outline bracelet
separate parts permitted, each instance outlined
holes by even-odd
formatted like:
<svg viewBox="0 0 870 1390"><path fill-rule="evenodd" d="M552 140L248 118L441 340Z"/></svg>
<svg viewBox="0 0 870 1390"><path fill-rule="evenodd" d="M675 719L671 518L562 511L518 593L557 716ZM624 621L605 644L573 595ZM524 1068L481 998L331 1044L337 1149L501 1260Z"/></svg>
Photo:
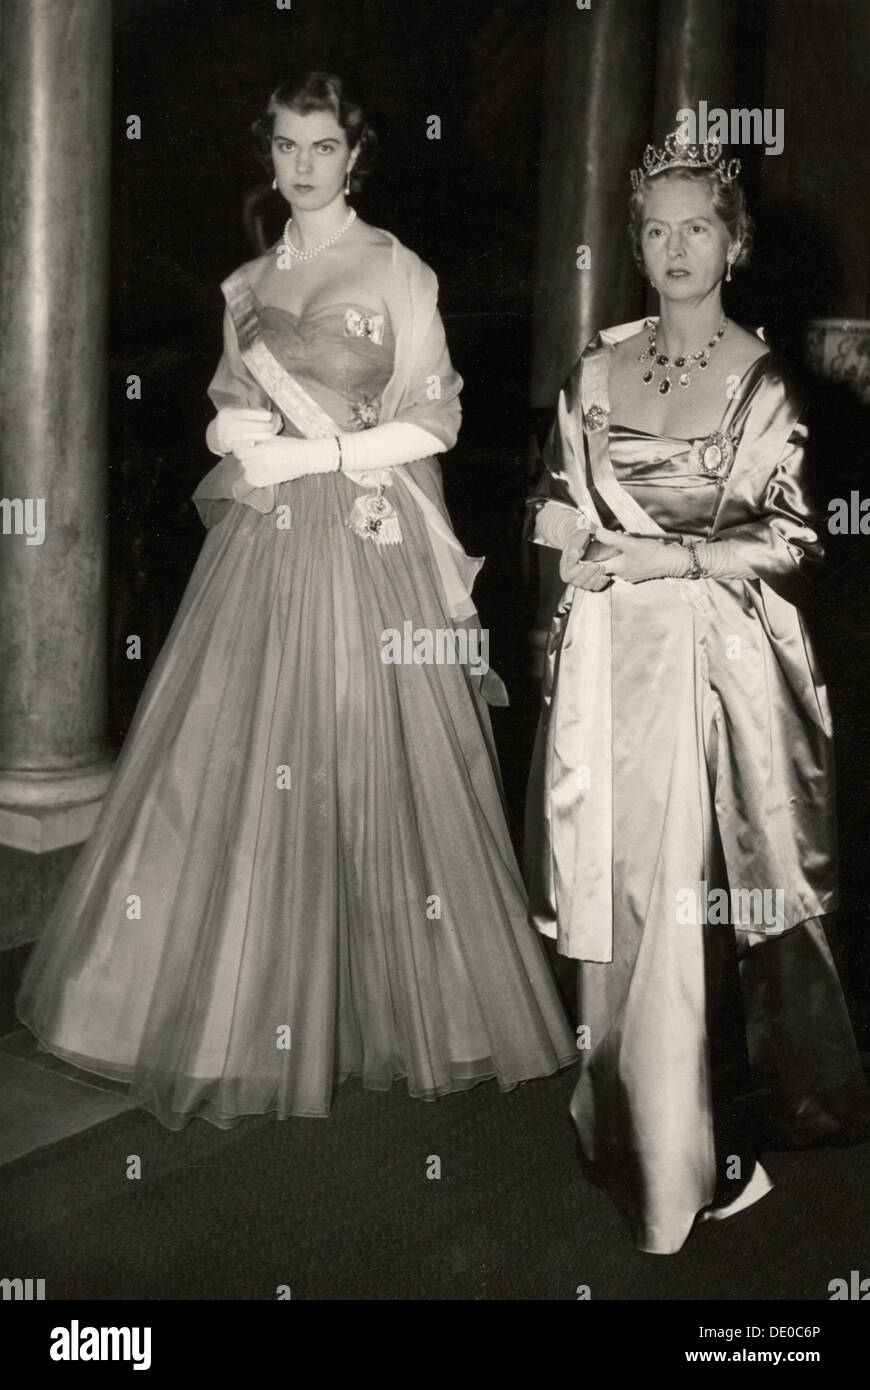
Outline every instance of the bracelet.
<svg viewBox="0 0 870 1390"><path fill-rule="evenodd" d="M338 471L342 471L343 459L341 441L340 436L335 436L335 441L338 448Z"/></svg>
<svg viewBox="0 0 870 1390"><path fill-rule="evenodd" d="M705 572L699 558L696 541L689 540L684 543L691 556L691 563L690 567L684 576L686 578L696 580L704 577Z"/></svg>

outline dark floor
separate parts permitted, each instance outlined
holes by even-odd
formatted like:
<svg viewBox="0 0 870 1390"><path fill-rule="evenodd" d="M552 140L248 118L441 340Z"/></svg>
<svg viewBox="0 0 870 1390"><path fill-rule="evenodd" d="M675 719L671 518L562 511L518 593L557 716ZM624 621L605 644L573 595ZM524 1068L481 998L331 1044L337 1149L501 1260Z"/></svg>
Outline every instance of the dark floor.
<svg viewBox="0 0 870 1390"><path fill-rule="evenodd" d="M294 1299L573 1300L585 1284L595 1300L828 1300L831 1279L870 1275L870 1146L771 1153L764 1162L777 1187L757 1205L725 1222L700 1226L677 1256L663 1257L635 1252L621 1217L606 1196L580 1175L568 1107L572 1073L532 1083L503 1096L491 1082L430 1105L409 1098L398 1084L390 1094L367 1093L354 1081L340 1087L330 1120L251 1118L227 1133L196 1119L183 1133L169 1132L150 1116L129 1106L117 1089L36 1051L28 1033L20 1031L0 1040L0 1277L45 1278L47 1299L275 1299L278 1286L289 1285ZM864 761L845 758L840 785L845 785L847 976L864 988L868 904L863 876ZM514 836L520 848L522 796L536 712L533 700L516 699L512 710L494 712ZM566 1006L572 1002L571 964L558 960ZM426 1178L428 1159L441 1159L441 1179ZM848 820L850 806L861 807L861 836ZM135 1156L141 1160L141 1178L126 1176Z"/></svg>
<svg viewBox="0 0 870 1390"><path fill-rule="evenodd" d="M574 1300L581 1284L598 1300L828 1300L831 1279L870 1275L870 1145L767 1154L764 1162L777 1187L755 1206L725 1222L697 1227L680 1253L667 1257L638 1253L616 1208L580 1173L568 1105L574 1070L502 1095L492 1082L430 1104L409 1098L399 1084L388 1094L365 1092L356 1081L340 1087L329 1120L250 1118L229 1132L196 1120L182 1133L169 1132L147 1113L129 1107L121 1089L38 1051L30 1035L21 1029L0 1041L0 1275L44 1279L47 1299L274 1299L279 1286L290 1286L293 1299ZM510 756L503 761L511 802L517 807L519 778ZM556 959L567 1008L573 992L570 963ZM441 1179L426 1177L431 1156L441 1159ZM127 1176L134 1157L141 1159L141 1178Z"/></svg>
<svg viewBox="0 0 870 1390"><path fill-rule="evenodd" d="M9 1163L132 1108L124 1095L125 1087L86 1073L38 1049L35 1038L24 1028L0 1039L0 1166Z"/></svg>
<svg viewBox="0 0 870 1390"><path fill-rule="evenodd" d="M47 1299L275 1299L278 1286L289 1285L293 1299L574 1300L582 1283L596 1299L829 1299L828 1282L870 1267L870 1146L771 1154L764 1160L777 1188L757 1205L723 1223L700 1226L675 1257L645 1255L633 1250L621 1218L605 1195L581 1178L567 1106L574 1069L502 1095L492 1082L430 1104L409 1098L398 1085L388 1094L368 1093L352 1080L340 1088L330 1120L251 1118L229 1132L196 1120L182 1133L169 1132L144 1111L129 1109L4 1164L0 1171L0 1200L4 1214L0 1274L45 1279ZM432 1156L440 1158L441 1179L426 1177ZM141 1178L127 1176L134 1156L141 1160ZM62 1074L50 1068L42 1074L53 1083Z"/></svg>

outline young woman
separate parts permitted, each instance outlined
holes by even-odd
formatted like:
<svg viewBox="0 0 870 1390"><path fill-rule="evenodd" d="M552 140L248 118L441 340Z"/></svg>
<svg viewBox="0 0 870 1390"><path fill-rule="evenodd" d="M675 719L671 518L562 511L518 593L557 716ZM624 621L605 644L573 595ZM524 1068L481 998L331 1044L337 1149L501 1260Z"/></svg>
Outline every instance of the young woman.
<svg viewBox="0 0 870 1390"><path fill-rule="evenodd" d="M130 1097L176 1129L197 1114L224 1127L246 1113L327 1116L336 1081L355 1074L376 1091L405 1076L411 1095L431 1099L493 1076L504 1089L554 1071L577 1057L540 944L527 925L522 886L505 824L485 697L500 699L469 590L480 563L466 557L450 528L435 455L453 446L458 431L460 379L449 361L433 272L391 235L356 218L345 197L366 173L374 140L361 110L333 75L317 73L277 89L257 130L291 214L278 245L225 281L224 353L209 392L217 414L208 429L208 444L221 458L194 494L209 532L166 645L148 681L105 808L27 968L18 1011L46 1048L90 1070L130 1081Z"/></svg>
<svg viewBox="0 0 870 1390"><path fill-rule="evenodd" d="M638 1247L657 1254L678 1251L699 1213L716 1219L750 1205L772 1186L756 1155L763 1138L800 1145L847 1135L867 1118L867 1092L823 920L837 905L831 724L825 688L796 605L822 554L803 471L805 427L764 342L726 318L720 288L750 253L751 228L737 174L718 146L685 146L671 136L632 176L631 231L636 257L660 296L660 317L603 330L588 346L561 395L539 495L533 501L535 540L562 549L561 574L567 586L551 630L544 701L528 807L532 904L536 922L578 966L581 1071L571 1106L586 1161L629 1216Z"/></svg>

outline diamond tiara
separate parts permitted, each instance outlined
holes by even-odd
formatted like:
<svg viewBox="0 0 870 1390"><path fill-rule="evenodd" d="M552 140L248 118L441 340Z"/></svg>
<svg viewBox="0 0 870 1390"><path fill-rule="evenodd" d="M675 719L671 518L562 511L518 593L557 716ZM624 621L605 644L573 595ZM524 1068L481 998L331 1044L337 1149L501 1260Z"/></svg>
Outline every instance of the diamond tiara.
<svg viewBox="0 0 870 1390"><path fill-rule="evenodd" d="M738 176L741 167L739 159L724 160L721 144L717 141L709 141L702 144L691 144L679 139L676 131L666 136L662 150L648 144L643 155L642 168L632 169L630 175L633 190L638 190L644 178L652 177L670 168L690 168L715 173L723 184L730 184Z"/></svg>

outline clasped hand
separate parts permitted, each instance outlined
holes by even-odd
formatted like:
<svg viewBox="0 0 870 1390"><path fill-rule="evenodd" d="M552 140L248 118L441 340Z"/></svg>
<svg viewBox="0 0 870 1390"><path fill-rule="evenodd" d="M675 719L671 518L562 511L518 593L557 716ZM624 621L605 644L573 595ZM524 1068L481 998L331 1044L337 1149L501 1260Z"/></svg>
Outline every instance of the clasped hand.
<svg viewBox="0 0 870 1390"><path fill-rule="evenodd" d="M600 590L607 588L615 576L629 583L638 583L653 579L680 576L689 565L683 548L652 537L634 537L598 526L584 550L585 532L577 533L581 541L570 544L563 553L559 572L564 581L585 589Z"/></svg>
<svg viewBox="0 0 870 1390"><path fill-rule="evenodd" d="M561 553L559 570L563 582L572 584L574 587L597 591L607 588L612 582L605 573L601 561L607 557L617 555L617 551L601 545L592 537L589 528L579 528Z"/></svg>
<svg viewBox="0 0 870 1390"><path fill-rule="evenodd" d="M258 408L225 407L218 411L215 423L215 437L222 452L232 452L240 463L245 481L253 488L265 487L302 476L310 469L303 464L299 446L305 442L290 436L277 437L284 424L280 413Z"/></svg>
<svg viewBox="0 0 870 1390"><path fill-rule="evenodd" d="M218 411L213 424L214 437L217 448L221 453L236 453L239 446L272 438L282 429L282 417L279 413L260 408L222 407Z"/></svg>
<svg viewBox="0 0 870 1390"><path fill-rule="evenodd" d="M241 465L245 481L253 487L264 487L277 484L304 476L311 471L310 464L306 464L301 457L300 445L306 443L292 436L267 438L240 444L235 448L234 452Z"/></svg>

